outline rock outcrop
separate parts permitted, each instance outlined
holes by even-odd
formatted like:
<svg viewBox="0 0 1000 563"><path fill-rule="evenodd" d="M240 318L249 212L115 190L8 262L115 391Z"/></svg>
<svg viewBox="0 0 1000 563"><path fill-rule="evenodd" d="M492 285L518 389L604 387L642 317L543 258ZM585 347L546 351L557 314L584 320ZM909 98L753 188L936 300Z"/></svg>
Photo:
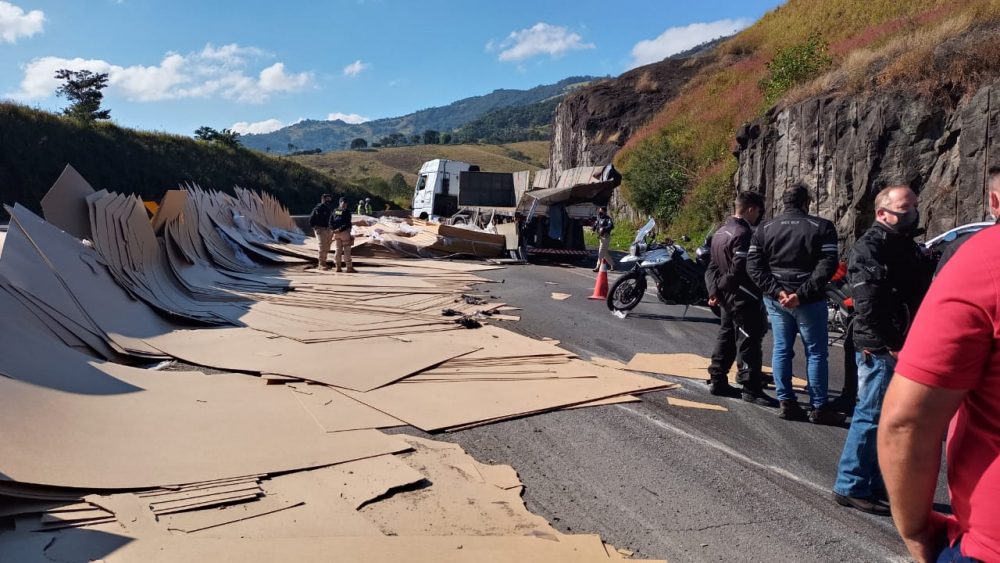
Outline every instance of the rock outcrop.
<svg viewBox="0 0 1000 563"><path fill-rule="evenodd" d="M553 178L566 169L583 166L595 166L609 164L617 152L635 132L664 107L699 70L714 59L710 48L704 48L683 57L666 59L660 62L636 68L617 77L582 88L570 94L561 102L556 111L550 155L550 165L554 171ZM623 214L627 214L623 203L612 203Z"/></svg>
<svg viewBox="0 0 1000 563"><path fill-rule="evenodd" d="M814 190L813 212L834 221L843 244L850 245L873 221L873 198L882 188L896 184L907 184L920 194L922 222L931 236L958 225L981 220L987 215L986 172L990 165L1000 163L1000 146L993 146L993 139L1000 129L1000 81L983 86L957 100L920 98L899 92L813 98L782 109L773 110L761 119L743 127L737 134L739 169L735 179L737 188L757 190L765 195L772 212L779 211L782 191L799 180Z"/></svg>

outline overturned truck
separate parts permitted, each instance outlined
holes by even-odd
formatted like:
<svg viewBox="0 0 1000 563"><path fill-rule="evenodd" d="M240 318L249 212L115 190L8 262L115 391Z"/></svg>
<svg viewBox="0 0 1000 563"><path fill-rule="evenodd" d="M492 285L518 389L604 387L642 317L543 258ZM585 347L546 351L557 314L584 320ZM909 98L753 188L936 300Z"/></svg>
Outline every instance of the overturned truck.
<svg viewBox="0 0 1000 563"><path fill-rule="evenodd" d="M421 168L413 199L412 214L414 219L486 231L505 236L505 250L512 258L525 259L535 256L586 257L587 252L582 229L591 224L599 207L607 205L622 178L612 165L569 169L555 179L549 169L533 172L500 173L480 171L478 167L463 162L439 159L426 162Z"/></svg>

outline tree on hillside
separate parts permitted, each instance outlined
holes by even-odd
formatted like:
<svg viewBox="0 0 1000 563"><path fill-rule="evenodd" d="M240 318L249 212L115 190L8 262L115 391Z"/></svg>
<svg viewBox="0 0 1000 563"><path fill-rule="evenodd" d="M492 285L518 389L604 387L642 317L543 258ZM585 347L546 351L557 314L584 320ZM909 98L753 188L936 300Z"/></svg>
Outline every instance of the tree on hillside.
<svg viewBox="0 0 1000 563"><path fill-rule="evenodd" d="M421 136L416 134L414 134L409 137L409 140L410 144L419 144L421 141Z"/></svg>
<svg viewBox="0 0 1000 563"><path fill-rule="evenodd" d="M446 132L441 134L440 143L443 144L450 144L452 141L452 135L450 132Z"/></svg>
<svg viewBox="0 0 1000 563"><path fill-rule="evenodd" d="M350 146L351 150L357 150L367 148L368 144L365 139L359 137L352 140Z"/></svg>
<svg viewBox="0 0 1000 563"><path fill-rule="evenodd" d="M239 134L229 129L225 129L219 131L207 126L203 126L196 129L194 135L196 139L207 142L212 142L235 148L239 146L238 138Z"/></svg>
<svg viewBox="0 0 1000 563"><path fill-rule="evenodd" d="M391 196L395 197L396 196L408 195L410 191L410 188L407 184L404 177L401 173L396 173L389 181L389 188Z"/></svg>
<svg viewBox="0 0 1000 563"><path fill-rule="evenodd" d="M74 71L67 69L56 70L55 78L64 82L56 91L57 95L65 98L72 103L63 110L63 115L88 123L98 120L105 120L110 119L110 109L101 109L101 104L103 100L103 89L107 87L109 74L105 73L95 73L88 70Z"/></svg>
<svg viewBox="0 0 1000 563"><path fill-rule="evenodd" d="M440 144L441 140L439 131L428 129L423 132L423 144Z"/></svg>

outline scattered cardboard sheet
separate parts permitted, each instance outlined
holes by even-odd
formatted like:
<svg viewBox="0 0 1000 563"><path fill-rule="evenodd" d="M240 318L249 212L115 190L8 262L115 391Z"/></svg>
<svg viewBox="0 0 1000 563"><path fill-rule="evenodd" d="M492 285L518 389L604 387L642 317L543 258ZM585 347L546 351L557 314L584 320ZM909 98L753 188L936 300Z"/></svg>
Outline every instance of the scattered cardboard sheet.
<svg viewBox="0 0 1000 563"><path fill-rule="evenodd" d="M402 426L403 422L355 400L332 388L321 385L297 385L291 384L286 386L325 432L338 432L363 429L384 428Z"/></svg>
<svg viewBox="0 0 1000 563"><path fill-rule="evenodd" d="M728 409L720 405L699 402L687 400L675 397L667 397L667 403L672 406L690 408L724 412L728 412Z"/></svg>
<svg viewBox="0 0 1000 563"><path fill-rule="evenodd" d="M432 485L398 493L386 499L366 506L359 512L376 524L383 534L403 536L470 536L531 535L557 541L563 537L544 519L527 511L521 496L521 484L514 470L508 466L482 465L456 445L407 436L405 440L413 447L413 451L399 456L402 461L425 476Z"/></svg>
<svg viewBox="0 0 1000 563"><path fill-rule="evenodd" d="M551 293L551 298L555 300L564 300L568 299L573 295L566 293L555 292Z"/></svg>
<svg viewBox="0 0 1000 563"><path fill-rule="evenodd" d="M245 376L149 372L120 366L111 371L107 365L101 370L144 391L112 395L75 395L0 377L0 393L7 405L0 412L0 427L5 428L6 446L21 455L0 458L0 479L64 487L103 488L136 488L307 468L405 450L405 442L374 430L323 433L293 397L283 390L266 387Z"/></svg>
<svg viewBox="0 0 1000 563"><path fill-rule="evenodd" d="M44 551L46 555L57 560L72 557L76 560L102 560L108 563L141 561L145 563L173 563L177 561L239 561L245 563L267 563L290 560L300 563L317 563L330 561L332 557L340 561L362 561L376 563L398 563L402 561L417 563L482 563L515 561L523 563L606 563L609 559L599 536L579 535L561 536L557 539L525 536L457 536L315 537L305 541L297 537L249 538L154 537L130 540L122 535L117 549L108 549L115 535L102 543L96 542L91 537L75 535L55 543Z"/></svg>
<svg viewBox="0 0 1000 563"><path fill-rule="evenodd" d="M566 373L584 373L595 376L591 378L506 381L439 382L423 382L418 385L395 384L364 393L345 391L348 396L428 432L509 416L540 412L616 396L663 389L665 382L645 376L594 366L585 362L575 360L556 368Z"/></svg>
<svg viewBox="0 0 1000 563"><path fill-rule="evenodd" d="M442 345L447 339L434 339L433 335L419 334L411 336L406 340L384 337L350 341L305 344L291 339L276 338L254 329L239 327L208 329L180 330L146 339L147 343L169 355L195 364L227 370L280 374L347 389L365 391L378 388L453 358L475 351L476 347L453 343L446 346L433 346L434 342ZM393 361L378 361L389 357Z"/></svg>
<svg viewBox="0 0 1000 563"><path fill-rule="evenodd" d="M41 200L41 204L46 220L50 223L79 239L92 238L86 198L95 192L91 185L68 163L54 184Z"/></svg>
<svg viewBox="0 0 1000 563"><path fill-rule="evenodd" d="M637 353L626 365L629 370L702 380L708 380L707 369L710 363L710 359L694 354L683 353L667 354Z"/></svg>

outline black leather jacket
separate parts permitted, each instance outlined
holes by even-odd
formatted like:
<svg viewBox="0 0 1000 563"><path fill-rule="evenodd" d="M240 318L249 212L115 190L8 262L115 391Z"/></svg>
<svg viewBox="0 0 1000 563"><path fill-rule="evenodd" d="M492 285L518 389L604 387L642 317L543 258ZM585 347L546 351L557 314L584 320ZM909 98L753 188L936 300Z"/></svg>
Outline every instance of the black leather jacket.
<svg viewBox="0 0 1000 563"><path fill-rule="evenodd" d="M314 227L327 228L329 225L331 213L331 207L329 204L321 202L315 206L310 215L309 222L310 226Z"/></svg>
<svg viewBox="0 0 1000 563"><path fill-rule="evenodd" d="M838 264L836 230L830 221L810 215L799 209L788 208L784 212L758 227L753 235L748 255L748 271L751 278L766 296L777 299L781 291L798 294L800 303L809 303L825 299L825 287L836 271Z"/></svg>
<svg viewBox="0 0 1000 563"><path fill-rule="evenodd" d="M705 278L709 295L715 295L730 308L741 306L748 303L760 306L761 292L751 279L747 271L747 258L752 236L752 229L748 222L742 218L730 217L711 237L711 260L707 269Z"/></svg>
<svg viewBox="0 0 1000 563"><path fill-rule="evenodd" d="M856 241L849 254L848 263L848 279L856 313L853 332L855 347L860 350L881 351L897 351L901 349L913 318L932 280L935 264L932 258L926 257L912 237L897 233L877 222Z"/></svg>

